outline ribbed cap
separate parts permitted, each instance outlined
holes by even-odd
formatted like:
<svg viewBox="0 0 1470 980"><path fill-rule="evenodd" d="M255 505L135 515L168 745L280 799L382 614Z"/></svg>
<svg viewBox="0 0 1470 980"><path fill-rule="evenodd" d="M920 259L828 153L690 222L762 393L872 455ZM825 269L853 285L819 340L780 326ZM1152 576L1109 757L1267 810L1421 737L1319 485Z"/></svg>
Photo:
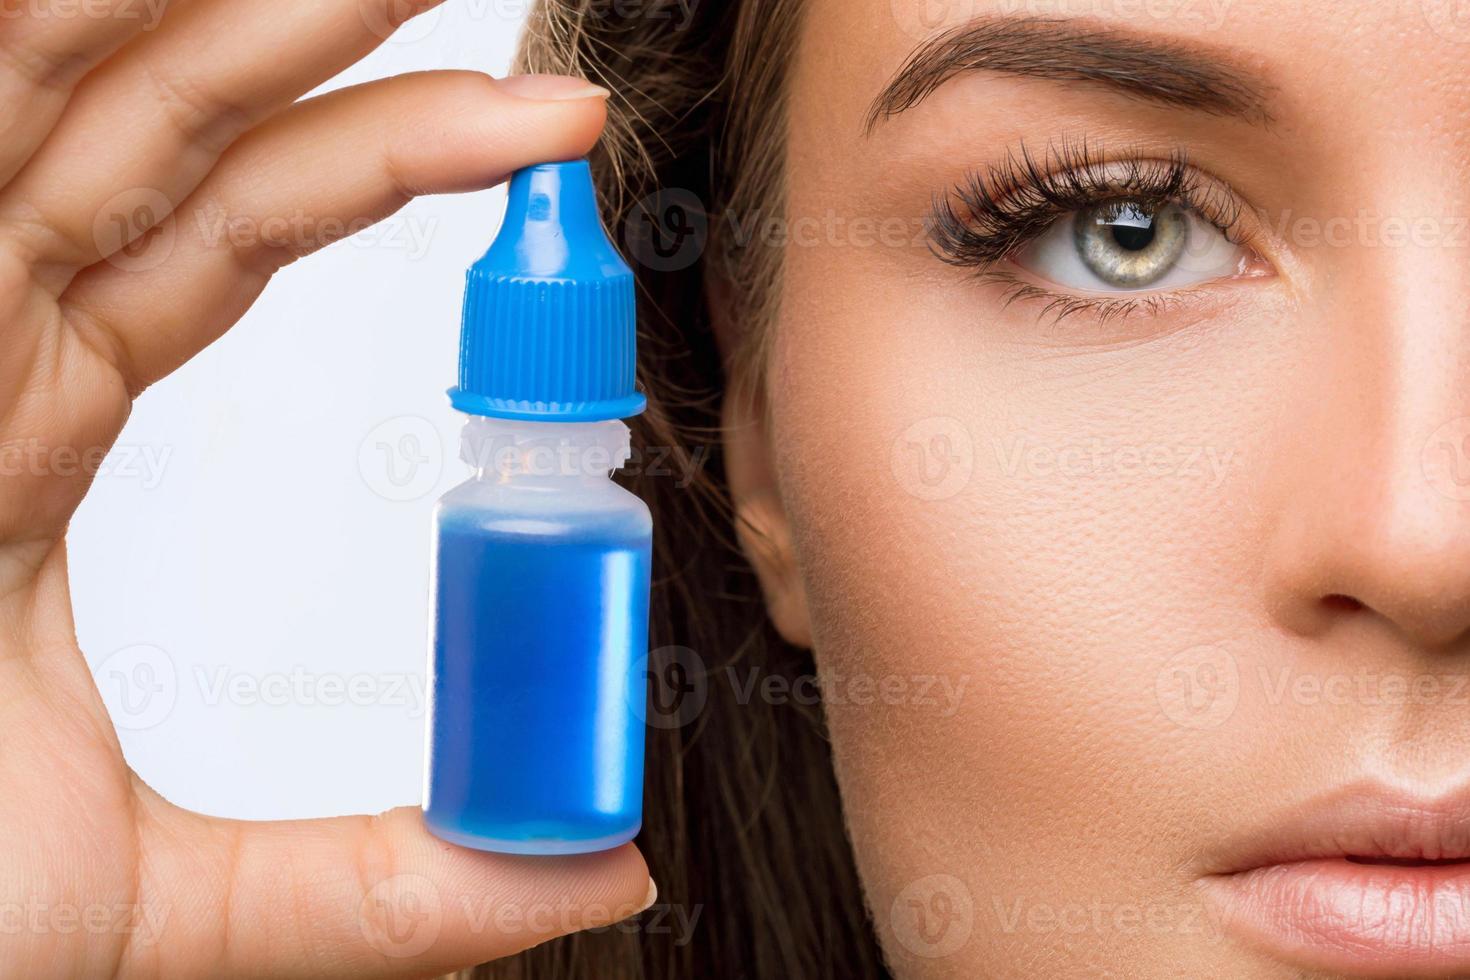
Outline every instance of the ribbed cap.
<svg viewBox="0 0 1470 980"><path fill-rule="evenodd" d="M453 407L470 414L515 419L554 421L592 421L623 418L642 412L646 398L635 389L636 333L634 278L601 227L588 162L579 160L533 166L516 172L511 178L504 222L489 249L467 272L461 334L458 386L449 392Z"/></svg>

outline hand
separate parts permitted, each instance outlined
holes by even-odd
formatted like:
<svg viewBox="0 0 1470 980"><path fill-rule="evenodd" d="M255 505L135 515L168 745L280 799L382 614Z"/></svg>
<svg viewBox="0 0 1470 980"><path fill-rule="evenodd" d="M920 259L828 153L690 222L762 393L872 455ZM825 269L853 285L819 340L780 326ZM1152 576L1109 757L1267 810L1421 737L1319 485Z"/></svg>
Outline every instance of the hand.
<svg viewBox="0 0 1470 980"><path fill-rule="evenodd" d="M139 392L213 341L244 313L276 270L348 228L384 218L415 195L485 188L529 163L580 156L594 144L605 120L604 92L576 79L532 75L499 81L468 72L432 72L383 80L292 104L379 44L403 0L178 0L157 25L137 0L97 0L63 5L33 0L0 6L0 370L0 723L0 976L427 976L502 956L579 927L605 925L646 905L651 882L635 847L563 859L510 858L454 848L427 835L416 807L368 817L263 824L207 818L174 807L144 785L128 767L73 632L63 538L68 521ZM268 231L271 218L304 214L333 219L289 225L296 239L212 234L223 220Z"/></svg>

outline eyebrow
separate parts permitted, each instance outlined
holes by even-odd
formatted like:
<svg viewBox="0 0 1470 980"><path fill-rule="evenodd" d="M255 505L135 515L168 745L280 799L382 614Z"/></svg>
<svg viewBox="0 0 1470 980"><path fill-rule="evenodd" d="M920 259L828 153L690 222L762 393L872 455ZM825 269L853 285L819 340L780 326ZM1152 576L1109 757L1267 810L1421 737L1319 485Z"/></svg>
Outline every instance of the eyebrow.
<svg viewBox="0 0 1470 980"><path fill-rule="evenodd" d="M870 106L864 131L869 134L881 122L916 106L953 77L979 70L1009 75L1099 84L1135 98L1216 115L1234 116L1260 123L1269 122L1264 94L1247 73L1209 50L1149 36L1053 18L1012 18L974 21L932 37L913 52Z"/></svg>

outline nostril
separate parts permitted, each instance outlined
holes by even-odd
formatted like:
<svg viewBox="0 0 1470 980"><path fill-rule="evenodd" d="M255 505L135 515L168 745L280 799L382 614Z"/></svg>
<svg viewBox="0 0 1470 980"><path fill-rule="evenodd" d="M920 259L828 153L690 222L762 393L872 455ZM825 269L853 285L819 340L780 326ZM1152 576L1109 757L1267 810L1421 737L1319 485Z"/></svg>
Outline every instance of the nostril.
<svg viewBox="0 0 1470 980"><path fill-rule="evenodd" d="M1364 606L1362 602L1350 596L1339 594L1329 594L1322 599L1322 605L1331 612L1352 613L1362 610Z"/></svg>

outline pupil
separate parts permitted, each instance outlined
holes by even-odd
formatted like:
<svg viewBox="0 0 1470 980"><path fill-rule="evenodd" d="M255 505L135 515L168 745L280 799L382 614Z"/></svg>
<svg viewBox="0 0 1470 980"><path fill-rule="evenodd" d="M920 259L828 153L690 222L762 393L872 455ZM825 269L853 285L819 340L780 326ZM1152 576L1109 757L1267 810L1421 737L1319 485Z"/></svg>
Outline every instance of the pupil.
<svg viewBox="0 0 1470 980"><path fill-rule="evenodd" d="M1089 269L1108 285L1136 289L1150 286L1165 276L1183 254L1189 238L1190 227L1187 212L1173 205L1156 206L1126 200L1106 203L1078 215L1073 228L1077 253Z"/></svg>
<svg viewBox="0 0 1470 980"><path fill-rule="evenodd" d="M1145 249L1155 240L1155 230L1151 221L1143 223L1137 224L1113 224L1111 230L1115 241L1122 247L1130 251L1141 251Z"/></svg>

